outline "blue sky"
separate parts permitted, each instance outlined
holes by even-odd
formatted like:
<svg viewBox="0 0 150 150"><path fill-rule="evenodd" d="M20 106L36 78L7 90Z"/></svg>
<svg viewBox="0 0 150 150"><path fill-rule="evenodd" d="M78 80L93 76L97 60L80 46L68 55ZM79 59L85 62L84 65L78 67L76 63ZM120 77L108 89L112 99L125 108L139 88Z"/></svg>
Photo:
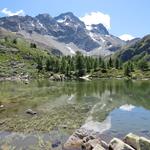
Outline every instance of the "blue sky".
<svg viewBox="0 0 150 150"><path fill-rule="evenodd" d="M115 35L118 36L125 34L129 34L135 37L141 37L145 35L150 33L150 0L1 0L0 5L0 11L1 11L5 8L6 8L12 12L16 12L20 10L22 10L27 14L33 16L34 16L40 13L48 13L52 16L56 16L60 14L61 13L70 11L74 13L76 16L81 17L92 12L100 12L106 14L110 17L110 24L111 28L109 30L110 33ZM4 16L4 14L0 12L0 16Z"/></svg>

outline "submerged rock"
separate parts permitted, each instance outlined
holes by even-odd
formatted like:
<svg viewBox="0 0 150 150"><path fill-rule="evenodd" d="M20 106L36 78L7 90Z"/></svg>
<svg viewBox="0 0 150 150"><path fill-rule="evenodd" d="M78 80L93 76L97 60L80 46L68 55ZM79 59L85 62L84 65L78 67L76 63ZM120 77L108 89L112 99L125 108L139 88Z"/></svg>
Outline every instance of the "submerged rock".
<svg viewBox="0 0 150 150"><path fill-rule="evenodd" d="M0 121L0 125L1 125L5 124L5 121Z"/></svg>
<svg viewBox="0 0 150 150"><path fill-rule="evenodd" d="M4 105L0 105L0 108L4 108Z"/></svg>
<svg viewBox="0 0 150 150"><path fill-rule="evenodd" d="M32 115L36 115L38 113L30 109L29 109L25 111L27 112L25 113Z"/></svg>
<svg viewBox="0 0 150 150"><path fill-rule="evenodd" d="M74 135L70 136L66 143L64 144L64 148L67 150L75 149L80 150L82 149L83 140L73 134Z"/></svg>
<svg viewBox="0 0 150 150"><path fill-rule="evenodd" d="M56 141L52 143L52 148L55 148L59 146L60 144L61 146L61 141L56 140Z"/></svg>
<svg viewBox="0 0 150 150"><path fill-rule="evenodd" d="M0 105L0 112L7 110L6 109L4 105Z"/></svg>

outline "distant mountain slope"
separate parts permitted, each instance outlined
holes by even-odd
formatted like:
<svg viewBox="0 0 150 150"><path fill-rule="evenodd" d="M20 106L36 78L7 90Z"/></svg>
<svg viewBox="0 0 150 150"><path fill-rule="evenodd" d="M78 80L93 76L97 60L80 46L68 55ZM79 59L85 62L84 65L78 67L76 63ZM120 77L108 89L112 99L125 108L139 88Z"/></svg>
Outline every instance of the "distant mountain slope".
<svg viewBox="0 0 150 150"><path fill-rule="evenodd" d="M26 38L30 39L47 47L52 44L54 48L58 50L65 55L74 55L77 50L83 52L84 54L97 56L98 55L103 55L101 56L109 55L113 53L119 49L124 45L127 43L118 38L112 35L110 35L106 28L101 24L95 25L91 25L88 29L82 21L72 13L71 12L67 12L53 18L48 14L40 14L35 17L27 16L16 16L6 17L0 18L0 27L1 27L12 32L16 32L22 35ZM38 39L36 36L43 37ZM48 43L44 41L49 41Z"/></svg>
<svg viewBox="0 0 150 150"><path fill-rule="evenodd" d="M129 46L124 47L119 51L115 54L115 58L116 57L120 58L123 62L125 62L129 60L138 61L142 60L150 62L150 35L148 35L146 36L140 40L139 39L135 42L132 42L134 43L127 45Z"/></svg>

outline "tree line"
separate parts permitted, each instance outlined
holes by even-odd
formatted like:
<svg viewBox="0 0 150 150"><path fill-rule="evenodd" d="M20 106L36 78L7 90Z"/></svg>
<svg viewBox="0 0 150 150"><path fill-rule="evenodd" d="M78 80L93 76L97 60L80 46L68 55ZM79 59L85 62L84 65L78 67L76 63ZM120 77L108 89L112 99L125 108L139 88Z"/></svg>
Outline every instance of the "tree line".
<svg viewBox="0 0 150 150"><path fill-rule="evenodd" d="M101 69L104 72L108 70L106 69L110 69L114 68L119 70L123 70L125 76L130 76L131 74L131 72L133 72L135 68L135 66L134 62L130 61L124 64L118 59L112 59L111 56L108 60L104 60L104 59L100 57L96 58L96 57L85 56L83 55L79 52L77 52L75 56L50 56L47 58L38 57L36 60L37 64L37 68L39 71L44 70L50 72L65 74L67 76L69 76L74 75L78 77L83 76L89 73L91 73L97 71ZM144 61L143 61L138 64L139 70L140 68L143 72L144 71L148 69L148 63Z"/></svg>

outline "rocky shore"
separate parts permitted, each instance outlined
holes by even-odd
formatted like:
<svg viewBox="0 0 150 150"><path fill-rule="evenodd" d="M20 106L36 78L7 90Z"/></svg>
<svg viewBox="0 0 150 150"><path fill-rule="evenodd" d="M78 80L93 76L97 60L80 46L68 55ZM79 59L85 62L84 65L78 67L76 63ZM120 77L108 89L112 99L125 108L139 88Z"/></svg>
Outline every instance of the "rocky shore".
<svg viewBox="0 0 150 150"><path fill-rule="evenodd" d="M99 136L95 133L89 133L85 130L84 129L80 129L78 130L77 130L72 134L64 145L64 149L67 150L150 150L150 140L147 139L143 137L141 137L137 135L130 133L127 135L122 139L114 138L108 143L104 142L106 141L101 140Z"/></svg>

